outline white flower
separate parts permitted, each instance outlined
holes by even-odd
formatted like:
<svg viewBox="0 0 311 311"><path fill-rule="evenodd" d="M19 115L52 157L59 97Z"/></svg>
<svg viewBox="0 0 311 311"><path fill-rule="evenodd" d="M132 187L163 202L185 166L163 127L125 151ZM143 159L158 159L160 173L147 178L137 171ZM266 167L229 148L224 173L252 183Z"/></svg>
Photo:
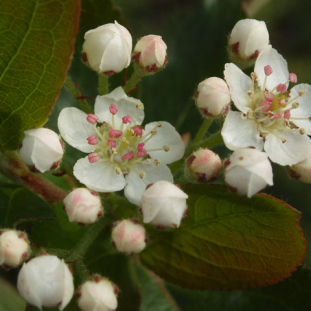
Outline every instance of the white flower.
<svg viewBox="0 0 311 311"><path fill-rule="evenodd" d="M269 162L267 154L254 149L248 148L250 149L242 149L236 150L224 164L225 166L225 180L231 190L240 194L250 197L257 193L268 185L273 185L273 176L271 163Z"/></svg>
<svg viewBox="0 0 311 311"><path fill-rule="evenodd" d="M167 55L166 53L167 47L165 43L160 36L154 35L149 35L141 38L137 43L134 49L133 56L133 60L148 72L152 73L157 71L161 69L166 64L167 60Z"/></svg>
<svg viewBox="0 0 311 311"><path fill-rule="evenodd" d="M63 156L63 152L62 143L58 135L53 131L49 129L43 128L35 129L24 131L25 135L19 153L22 161L27 165L32 166L36 169L43 173L52 169L56 169L59 163Z"/></svg>
<svg viewBox="0 0 311 311"><path fill-rule="evenodd" d="M290 176L297 179L302 182L307 183L311 183L311 155L304 160L294 165L289 167L289 172Z"/></svg>
<svg viewBox="0 0 311 311"><path fill-rule="evenodd" d="M231 101L229 89L225 81L217 77L211 77L206 79L199 84L196 94L194 96L195 102L198 108L204 117L216 117L227 114L230 108L230 103Z"/></svg>
<svg viewBox="0 0 311 311"><path fill-rule="evenodd" d="M127 29L115 21L114 25L111 23L103 25L92 30L87 31L84 37L85 41L83 45L83 61L89 65L93 70L109 75L119 72L128 67L131 61L132 41L131 35Z"/></svg>
<svg viewBox="0 0 311 311"><path fill-rule="evenodd" d="M162 180L155 183L147 189L145 191L142 196L141 205L144 223L150 223L161 228L174 227L179 227L181 220L185 213L187 209L186 200L189 196L172 183L164 180Z"/></svg>
<svg viewBox="0 0 311 311"><path fill-rule="evenodd" d="M80 224L90 224L94 223L97 219L103 215L103 209L100 198L97 193L88 189L84 188L77 188L68 194L63 201L65 210L68 216L70 222L74 222Z"/></svg>
<svg viewBox="0 0 311 311"><path fill-rule="evenodd" d="M0 264L10 268L12 267L16 267L20 265L28 258L30 251L29 243L26 234L22 232L14 230L10 230L0 230Z"/></svg>
<svg viewBox="0 0 311 311"><path fill-rule="evenodd" d="M64 309L70 301L74 292L73 277L67 265L61 260L55 256L47 255L43 255L32 259L23 265L18 276L17 287L20 294L29 304L33 305L42 310L42 306L49 307L59 306L60 311Z"/></svg>
<svg viewBox="0 0 311 311"><path fill-rule="evenodd" d="M252 146L259 150L265 150L272 161L281 165L292 165L301 161L311 154L311 143L307 134L311 134L311 124L310 120L311 114L311 87L307 84L300 84L287 91L289 81L294 81L290 75L287 68L287 64L283 57L274 49L268 46L260 53L255 65L255 73L252 74L252 79L246 75L234 64L226 64L224 74L230 89L231 97L235 105L241 112L230 111L227 116L222 131L222 135L226 146L232 150Z"/></svg>
<svg viewBox="0 0 311 311"><path fill-rule="evenodd" d="M78 297L78 304L79 308L83 311L111 311L117 309L117 296L118 290L116 286L111 282L107 279L103 278L99 276L94 276L92 280L87 281L81 286L77 292Z"/></svg>
<svg viewBox="0 0 311 311"><path fill-rule="evenodd" d="M130 253L128 254L135 253L139 253L145 248L147 239L146 234L145 228L140 224L138 220L132 219L125 219L114 223L114 227L112 231L111 237L113 245L121 252Z"/></svg>
<svg viewBox="0 0 311 311"><path fill-rule="evenodd" d="M90 189L100 192L112 192L122 190L125 186L125 196L133 203L139 205L142 194L148 184L161 180L174 181L169 168L165 165L178 160L183 156L185 146L176 130L168 122L154 122L147 124L144 131L140 126L144 117L143 104L138 100L127 96L120 86L108 95L98 96L95 103L95 115L87 115L83 112L75 108L66 108L61 111L58 120L58 126L61 134L66 142L72 146L91 155L77 161L74 167L74 174L76 178Z"/></svg>

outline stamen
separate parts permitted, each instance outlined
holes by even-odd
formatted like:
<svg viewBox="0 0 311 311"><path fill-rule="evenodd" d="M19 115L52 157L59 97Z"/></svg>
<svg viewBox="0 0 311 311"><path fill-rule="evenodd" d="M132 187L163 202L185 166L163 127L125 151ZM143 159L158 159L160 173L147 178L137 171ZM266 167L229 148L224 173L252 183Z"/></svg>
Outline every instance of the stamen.
<svg viewBox="0 0 311 311"><path fill-rule="evenodd" d="M264 67L264 71L266 76L270 76L273 72L273 71L270 65L268 65Z"/></svg>
<svg viewBox="0 0 311 311"><path fill-rule="evenodd" d="M91 153L88 155L88 159L90 163L94 163L100 160L100 158L98 154L99 153L93 152L95 153Z"/></svg>
<svg viewBox="0 0 311 311"><path fill-rule="evenodd" d="M267 101L272 102L275 96L272 92L268 92L270 93L265 94L265 96L264 96Z"/></svg>
<svg viewBox="0 0 311 311"><path fill-rule="evenodd" d="M284 119L289 120L291 115L290 110L286 110L284 113Z"/></svg>
<svg viewBox="0 0 311 311"><path fill-rule="evenodd" d="M299 108L300 104L297 102L292 104L292 108L295 109Z"/></svg>
<svg viewBox="0 0 311 311"><path fill-rule="evenodd" d="M297 75L294 73L290 73L289 76L289 80L293 83L297 83L298 79L297 80Z"/></svg>
<svg viewBox="0 0 311 311"><path fill-rule="evenodd" d="M266 112L270 110L271 108L271 104L268 100L264 100L260 102L259 105L260 106L262 107L262 111Z"/></svg>
<svg viewBox="0 0 311 311"><path fill-rule="evenodd" d="M163 124L160 120L157 124L157 128L158 126L159 128L163 126Z"/></svg>
<svg viewBox="0 0 311 311"><path fill-rule="evenodd" d="M110 126L109 133L109 138L118 138L123 135L122 131L116 130L115 130L111 127Z"/></svg>
<svg viewBox="0 0 311 311"><path fill-rule="evenodd" d="M116 144L114 140L108 140L107 143L111 148L115 148L116 146Z"/></svg>
<svg viewBox="0 0 311 311"><path fill-rule="evenodd" d="M171 149L169 147L165 145L164 147L163 145L163 149L166 153L167 152Z"/></svg>
<svg viewBox="0 0 311 311"><path fill-rule="evenodd" d="M121 167L117 167L115 170L116 174L118 174L118 175L122 172L120 168Z"/></svg>
<svg viewBox="0 0 311 311"><path fill-rule="evenodd" d="M133 135L137 136L141 136L142 134L142 129L138 128L139 127L134 127L133 131L134 129L134 134Z"/></svg>
<svg viewBox="0 0 311 311"><path fill-rule="evenodd" d="M137 104L136 107L137 109L141 109L143 106L143 104L141 102Z"/></svg>
<svg viewBox="0 0 311 311"><path fill-rule="evenodd" d="M287 141L287 139L283 137L282 137L275 131L271 131L274 135L282 141L282 143L288 142Z"/></svg>
<svg viewBox="0 0 311 311"><path fill-rule="evenodd" d="M274 114L274 119L278 119L282 118L281 114L277 113Z"/></svg>
<svg viewBox="0 0 311 311"><path fill-rule="evenodd" d="M287 86L284 84L280 84L276 87L276 91L282 93L286 92Z"/></svg>
<svg viewBox="0 0 311 311"><path fill-rule="evenodd" d="M118 111L118 107L117 106L112 104L109 108L110 113L113 115L115 115Z"/></svg>
<svg viewBox="0 0 311 311"><path fill-rule="evenodd" d="M305 95L305 91L303 90L299 90L298 93L300 97Z"/></svg>
<svg viewBox="0 0 311 311"><path fill-rule="evenodd" d="M304 135L306 132L304 128L301 128L299 131L301 135Z"/></svg>
<svg viewBox="0 0 311 311"><path fill-rule="evenodd" d="M142 171L139 173L139 176L142 180L144 178L146 174L144 173L146 172Z"/></svg>
<svg viewBox="0 0 311 311"><path fill-rule="evenodd" d="M88 144L93 145L94 145L98 144L97 137L96 135L93 135L87 138L88 142Z"/></svg>
<svg viewBox="0 0 311 311"><path fill-rule="evenodd" d="M122 159L123 161L128 160L132 160L134 158L134 154L130 152L125 154L122 156Z"/></svg>
<svg viewBox="0 0 311 311"><path fill-rule="evenodd" d="M91 124L95 125L97 122L99 118L94 114L88 114L87 119L87 121Z"/></svg>
<svg viewBox="0 0 311 311"><path fill-rule="evenodd" d="M128 115L124 117L123 116L122 120L124 124L127 124L132 122L132 118Z"/></svg>
<svg viewBox="0 0 311 311"><path fill-rule="evenodd" d="M141 143L139 144L138 145L137 150L143 150L143 148L145 145L145 143Z"/></svg>
<svg viewBox="0 0 311 311"><path fill-rule="evenodd" d="M145 156L147 152L145 149L142 149L138 150L138 151L136 155L137 158L141 158Z"/></svg>
<svg viewBox="0 0 311 311"><path fill-rule="evenodd" d="M154 162L156 166L159 166L161 163L161 161L156 159Z"/></svg>

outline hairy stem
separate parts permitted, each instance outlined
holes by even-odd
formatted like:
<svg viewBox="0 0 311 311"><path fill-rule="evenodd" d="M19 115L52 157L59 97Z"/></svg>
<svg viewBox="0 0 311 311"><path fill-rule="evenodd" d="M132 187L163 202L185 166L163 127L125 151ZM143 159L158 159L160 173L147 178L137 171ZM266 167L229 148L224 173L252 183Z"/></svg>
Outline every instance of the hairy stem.
<svg viewBox="0 0 311 311"><path fill-rule="evenodd" d="M139 67L138 69L135 65L135 69L131 77L127 82L123 89L127 95L131 90L133 90L137 84L145 74L144 73Z"/></svg>
<svg viewBox="0 0 311 311"><path fill-rule="evenodd" d="M194 139L193 143L195 144L200 142L205 136L207 132L213 121L213 119L211 118L206 118L202 124Z"/></svg>
<svg viewBox="0 0 311 311"><path fill-rule="evenodd" d="M108 76L101 74L99 74L99 82L98 91L99 95L104 95L108 94L109 91Z"/></svg>

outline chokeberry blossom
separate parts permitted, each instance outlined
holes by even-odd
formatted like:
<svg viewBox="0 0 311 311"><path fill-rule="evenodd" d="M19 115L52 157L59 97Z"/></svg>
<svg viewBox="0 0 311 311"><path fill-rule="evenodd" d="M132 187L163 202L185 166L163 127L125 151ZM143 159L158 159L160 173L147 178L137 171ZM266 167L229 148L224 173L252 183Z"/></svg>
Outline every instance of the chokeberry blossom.
<svg viewBox="0 0 311 311"><path fill-rule="evenodd" d="M183 156L185 146L175 128L167 122L154 122L147 124L143 131L141 124L144 117L143 104L138 100L127 96L120 86L109 94L97 97L95 103L95 114L88 115L76 108L66 108L61 111L58 120L58 125L61 135L68 144L86 153L91 153L84 158L78 160L73 169L75 177L90 189L100 192L112 192L122 190L125 186L125 196L133 203L139 205L143 193L147 185L160 180L167 180L172 182L173 178L169 168L165 165L178 160Z"/></svg>
<svg viewBox="0 0 311 311"><path fill-rule="evenodd" d="M222 131L222 135L226 146L232 150L252 146L259 150L264 150L272 161L281 165L293 165L303 160L311 154L311 143L307 134L311 135L311 87L307 84L299 84L288 90L289 82L297 82L297 76L288 72L286 60L272 47L268 45L259 55L256 62L254 71L250 78L232 63L226 64L224 74L230 89L231 97L236 107L240 112L230 111L227 116Z"/></svg>

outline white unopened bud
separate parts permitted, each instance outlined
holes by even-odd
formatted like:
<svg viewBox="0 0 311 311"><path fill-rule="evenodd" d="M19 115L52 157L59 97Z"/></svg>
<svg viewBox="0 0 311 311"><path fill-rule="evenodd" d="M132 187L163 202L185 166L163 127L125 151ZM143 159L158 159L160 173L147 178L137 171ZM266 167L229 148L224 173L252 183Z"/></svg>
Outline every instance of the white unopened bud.
<svg viewBox="0 0 311 311"><path fill-rule="evenodd" d="M149 35L141 38L137 43L134 49L133 55L132 59L142 68L148 72L153 73L163 68L167 61L167 55L166 53L167 47L165 43L160 36L154 35Z"/></svg>
<svg viewBox="0 0 311 311"><path fill-rule="evenodd" d="M217 77L211 77L201 82L198 86L197 92L194 97L196 105L204 117L216 117L224 115L229 112L230 104L231 99L229 89L225 81Z"/></svg>
<svg viewBox="0 0 311 311"><path fill-rule="evenodd" d="M304 160L292 166L288 167L290 176L297 179L302 182L307 183L311 183L311 155Z"/></svg>
<svg viewBox="0 0 311 311"><path fill-rule="evenodd" d="M40 256L32 259L23 265L18 276L17 287L20 294L29 304L35 306L41 310L42 306L47 307L52 307L59 306L60 311L64 309L72 298L74 291L73 277L67 265L61 260L57 256L46 255L44 256Z"/></svg>
<svg viewBox="0 0 311 311"><path fill-rule="evenodd" d="M269 43L269 34L265 22L252 19L244 19L237 22L229 36L228 45L229 56L232 61L236 63L239 67L244 68L251 66L256 60L259 54Z"/></svg>
<svg viewBox="0 0 311 311"><path fill-rule="evenodd" d="M224 162L225 170L225 180L231 190L239 194L246 195L249 197L251 197L258 192L264 188L268 185L273 185L273 178L272 167L267 154L259 151L255 149L238 149Z"/></svg>
<svg viewBox="0 0 311 311"><path fill-rule="evenodd" d="M115 73L119 72L128 67L131 61L132 41L131 35L127 29L115 21L115 23L106 24L86 32L84 37L85 41L83 45L83 53L82 60L97 72L105 74L109 76Z"/></svg>
<svg viewBox="0 0 311 311"><path fill-rule="evenodd" d="M117 300L118 288L111 282L107 279L103 278L100 276L94 276L92 280L87 281L79 288L77 292L78 300L78 305L82 311L111 311L117 309Z"/></svg>
<svg viewBox="0 0 311 311"><path fill-rule="evenodd" d="M28 257L30 253L30 249L28 240L26 234L20 231L7 229L3 230L0 230L0 264L8 268L16 267L22 264Z"/></svg>
<svg viewBox="0 0 311 311"><path fill-rule="evenodd" d="M185 174L186 172L187 177L200 182L212 181L216 180L220 171L222 167L222 163L220 157L212 151L204 148L202 148L192 153L192 154L186 161Z"/></svg>
<svg viewBox="0 0 311 311"><path fill-rule="evenodd" d="M146 234L145 228L140 224L138 220L132 219L128 220L124 220L120 221L114 223L114 227L111 235L112 243L119 251L124 252L129 254L142 252L141 251L145 248L147 239Z"/></svg>
<svg viewBox="0 0 311 311"><path fill-rule="evenodd" d="M187 209L186 200L189 196L172 183L162 180L163 181L158 181L145 190L142 196L141 205L141 210L143 215L143 219L144 223L150 223L154 225L162 228L173 227L179 227L182 218L184 214Z"/></svg>
<svg viewBox="0 0 311 311"><path fill-rule="evenodd" d="M63 144L58 135L53 131L49 129L43 128L34 129L25 131L25 135L19 152L21 160L26 164L35 170L39 171L43 173L52 169L56 169L59 165L64 153L62 144Z"/></svg>
<svg viewBox="0 0 311 311"><path fill-rule="evenodd" d="M100 198L97 193L86 188L77 188L68 194L63 201L64 205L64 209L68 216L70 222L74 222L80 224L90 224L94 223L97 219L103 215L103 209Z"/></svg>

